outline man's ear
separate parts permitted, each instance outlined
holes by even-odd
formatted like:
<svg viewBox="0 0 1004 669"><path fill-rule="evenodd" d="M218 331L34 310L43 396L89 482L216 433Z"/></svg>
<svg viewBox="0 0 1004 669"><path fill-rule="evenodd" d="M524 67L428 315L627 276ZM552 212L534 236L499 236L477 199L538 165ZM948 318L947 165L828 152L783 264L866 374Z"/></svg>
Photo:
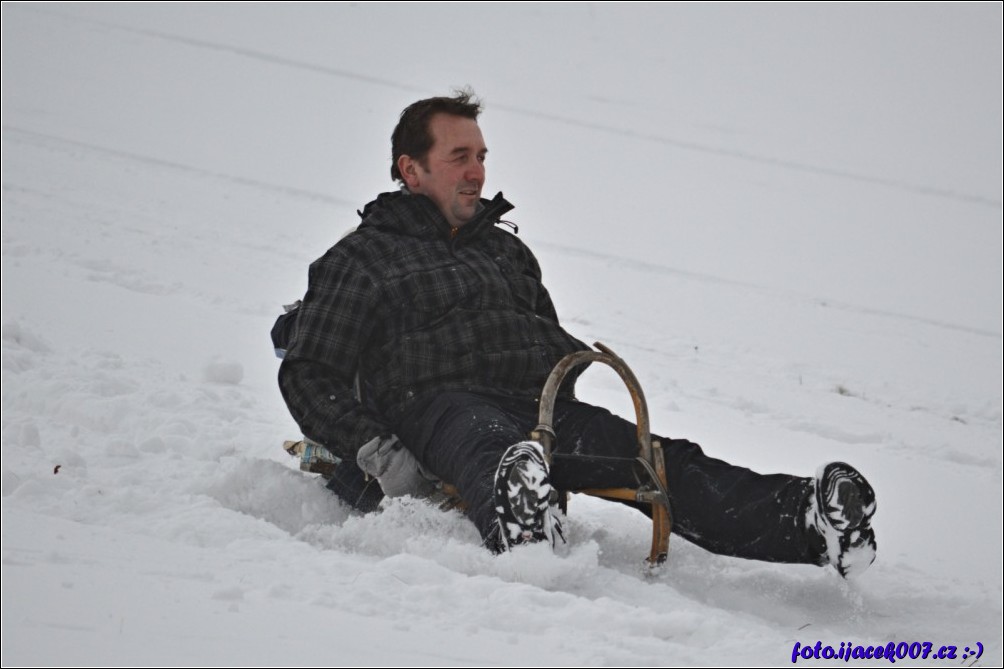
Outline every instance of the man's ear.
<svg viewBox="0 0 1004 669"><path fill-rule="evenodd" d="M412 191L420 185L419 172L420 166L417 161L406 155L402 155L398 157L397 165L398 169L406 186Z"/></svg>

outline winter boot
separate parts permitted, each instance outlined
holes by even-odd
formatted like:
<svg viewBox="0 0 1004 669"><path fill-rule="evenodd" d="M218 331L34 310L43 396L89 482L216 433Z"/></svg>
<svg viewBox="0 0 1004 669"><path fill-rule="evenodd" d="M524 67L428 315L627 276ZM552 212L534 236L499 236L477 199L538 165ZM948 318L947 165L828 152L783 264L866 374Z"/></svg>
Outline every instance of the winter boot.
<svg viewBox="0 0 1004 669"><path fill-rule="evenodd" d="M865 571L875 559L877 546L870 522L876 510L875 492L866 480L856 469L845 463L833 462L820 467L812 487L806 521L810 540L818 549L822 558L821 564L829 563L845 578L853 578Z"/></svg>
<svg viewBox="0 0 1004 669"><path fill-rule="evenodd" d="M540 444L533 442L520 442L510 447L502 457L496 473L494 494L499 534L499 540L494 547L499 553L508 550L513 546L529 542L548 541L553 548L558 537L564 539L554 503L557 496L550 483L548 470Z"/></svg>

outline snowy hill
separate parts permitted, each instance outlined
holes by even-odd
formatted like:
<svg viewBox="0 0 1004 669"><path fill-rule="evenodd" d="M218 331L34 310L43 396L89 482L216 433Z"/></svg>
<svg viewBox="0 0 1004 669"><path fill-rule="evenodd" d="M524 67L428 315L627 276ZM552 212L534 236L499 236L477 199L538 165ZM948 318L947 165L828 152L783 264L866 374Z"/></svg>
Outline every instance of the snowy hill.
<svg viewBox="0 0 1004 669"><path fill-rule="evenodd" d="M793 645L924 643L958 646L957 658L930 664L1002 663L1002 42L1000 5L553 5L3 4L2 156L2 652L4 665L510 665L791 664ZM505 191L522 237L537 253L564 325L582 340L605 342L630 363L647 391L655 431L700 442L710 454L759 470L811 475L822 462L843 458L861 468L878 490L878 561L860 580L844 583L833 570L716 557L674 536L667 568L645 575L649 521L619 506L577 496L570 504L567 548L556 554L538 545L493 558L465 518L406 499L366 517L350 513L281 451L282 440L299 435L278 393L268 331L281 306L303 295L307 265L357 222L356 211L389 182L389 131L408 102L469 83L487 102L481 124L491 152L485 193ZM617 377L592 369L580 381L580 397L633 415Z"/></svg>

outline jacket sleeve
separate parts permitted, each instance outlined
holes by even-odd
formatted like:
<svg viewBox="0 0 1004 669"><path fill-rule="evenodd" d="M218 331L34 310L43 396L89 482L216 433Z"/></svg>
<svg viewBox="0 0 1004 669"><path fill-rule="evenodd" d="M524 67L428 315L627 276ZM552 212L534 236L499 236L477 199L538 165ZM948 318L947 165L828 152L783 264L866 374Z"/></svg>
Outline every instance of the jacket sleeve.
<svg viewBox="0 0 1004 669"><path fill-rule="evenodd" d="M365 408L355 395L355 378L364 347L372 334L377 316L378 292L371 279L336 247L310 266L308 289L299 312L288 350L279 369L279 386L291 414L307 437L324 445L337 456L354 461L358 449L373 437L390 434L390 428L379 415Z"/></svg>

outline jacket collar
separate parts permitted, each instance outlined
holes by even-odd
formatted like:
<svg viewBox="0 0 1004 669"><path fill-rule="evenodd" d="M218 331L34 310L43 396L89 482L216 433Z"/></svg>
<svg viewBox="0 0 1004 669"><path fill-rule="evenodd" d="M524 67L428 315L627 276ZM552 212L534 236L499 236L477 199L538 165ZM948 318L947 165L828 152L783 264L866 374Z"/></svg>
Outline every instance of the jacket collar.
<svg viewBox="0 0 1004 669"><path fill-rule="evenodd" d="M402 191L381 193L358 214L363 218L359 228L372 227L391 230L398 233L426 239L451 238L453 229L433 201L426 196ZM460 228L455 237L458 241L474 239L499 222L500 217L515 207L499 192L492 200L480 199L481 207L473 219Z"/></svg>

